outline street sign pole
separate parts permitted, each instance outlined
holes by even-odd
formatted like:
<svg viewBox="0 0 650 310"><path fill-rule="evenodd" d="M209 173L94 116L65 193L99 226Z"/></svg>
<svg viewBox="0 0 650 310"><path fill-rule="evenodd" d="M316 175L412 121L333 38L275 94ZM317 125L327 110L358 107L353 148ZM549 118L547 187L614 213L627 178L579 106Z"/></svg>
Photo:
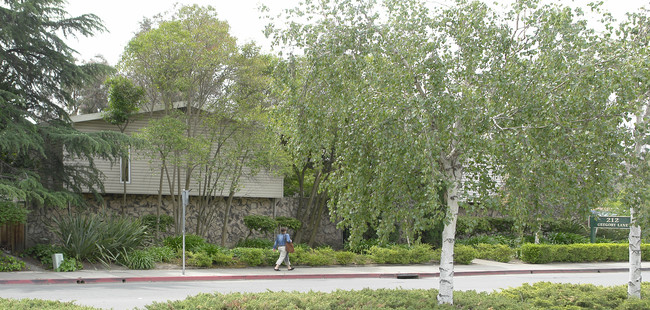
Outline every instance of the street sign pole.
<svg viewBox="0 0 650 310"><path fill-rule="evenodd" d="M189 201L189 190L183 190L182 193L182 247L182 275L185 275L185 263L186 259L185 250L185 220L186 206L188 205Z"/></svg>

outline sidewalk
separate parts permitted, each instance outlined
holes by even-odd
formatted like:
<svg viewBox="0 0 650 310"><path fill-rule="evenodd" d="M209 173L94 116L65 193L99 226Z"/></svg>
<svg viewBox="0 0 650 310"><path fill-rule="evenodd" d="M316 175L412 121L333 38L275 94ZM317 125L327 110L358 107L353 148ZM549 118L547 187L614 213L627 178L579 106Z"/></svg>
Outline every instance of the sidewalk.
<svg viewBox="0 0 650 310"><path fill-rule="evenodd" d="M439 277L438 265L428 264L421 265L376 265L343 267L339 266L327 267L318 267L296 266L296 270L290 271L283 269L277 273L272 267L256 268L187 269L183 273L182 269L130 270L83 270L72 272L34 271L8 272L0 272L0 285L21 284L78 284L101 283L200 281L251 280L279 279L358 278L412 278ZM455 276L491 275L552 273L587 273L628 272L629 263L623 262L545 264L505 263L475 259L471 265L455 265ZM650 262L642 262L642 268L645 272L650 270Z"/></svg>

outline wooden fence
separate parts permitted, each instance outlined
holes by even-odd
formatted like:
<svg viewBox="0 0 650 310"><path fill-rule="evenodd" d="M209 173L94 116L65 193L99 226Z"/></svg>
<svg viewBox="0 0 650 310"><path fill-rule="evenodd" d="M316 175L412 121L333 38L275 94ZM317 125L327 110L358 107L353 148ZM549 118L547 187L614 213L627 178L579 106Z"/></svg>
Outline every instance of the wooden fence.
<svg viewBox="0 0 650 310"><path fill-rule="evenodd" d="M25 224L20 223L16 224L4 224L0 226L0 247L9 250L13 253L23 251L25 248Z"/></svg>

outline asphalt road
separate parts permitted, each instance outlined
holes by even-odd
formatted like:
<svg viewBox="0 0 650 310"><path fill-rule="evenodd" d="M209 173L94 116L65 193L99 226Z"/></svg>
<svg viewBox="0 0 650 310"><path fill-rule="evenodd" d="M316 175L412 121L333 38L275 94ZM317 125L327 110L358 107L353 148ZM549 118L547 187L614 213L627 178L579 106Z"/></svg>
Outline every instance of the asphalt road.
<svg viewBox="0 0 650 310"><path fill-rule="evenodd" d="M376 278L366 279L320 279L228 281L178 282L150 282L91 284L21 285L3 285L0 289L0 298L32 298L65 301L72 301L76 304L106 309L143 309L148 304L170 300L181 300L200 293L260 292L271 291L294 291L303 292L316 291L331 292L339 289L348 290L359 290L365 288L377 289L382 288L423 289L438 288L438 278L408 279ZM560 283L589 283L606 286L627 284L628 272L618 273L573 273L517 275L455 276L455 290L472 290L489 292L500 289L519 286L524 283L544 281ZM650 272L644 272L643 277L648 279Z"/></svg>

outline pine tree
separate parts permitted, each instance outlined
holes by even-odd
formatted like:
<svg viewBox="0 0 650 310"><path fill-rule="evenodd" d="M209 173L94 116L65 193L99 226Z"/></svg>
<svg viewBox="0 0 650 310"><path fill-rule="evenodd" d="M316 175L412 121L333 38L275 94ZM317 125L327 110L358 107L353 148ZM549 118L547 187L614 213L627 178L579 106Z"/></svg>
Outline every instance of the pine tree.
<svg viewBox="0 0 650 310"><path fill-rule="evenodd" d="M81 190L89 188L95 193L102 188L99 171L93 166L93 158L112 159L119 155L127 138L119 133L110 132L82 133L74 129L68 115L62 107L72 101L71 90L81 85L93 71L75 64L73 56L75 52L60 36L92 35L95 31L104 31L100 18L89 14L71 18L63 8L64 0L5 0L0 3L0 83L0 201L25 201L31 204L54 206L65 206L69 203L82 203ZM88 165L64 165L66 156L87 159Z"/></svg>

